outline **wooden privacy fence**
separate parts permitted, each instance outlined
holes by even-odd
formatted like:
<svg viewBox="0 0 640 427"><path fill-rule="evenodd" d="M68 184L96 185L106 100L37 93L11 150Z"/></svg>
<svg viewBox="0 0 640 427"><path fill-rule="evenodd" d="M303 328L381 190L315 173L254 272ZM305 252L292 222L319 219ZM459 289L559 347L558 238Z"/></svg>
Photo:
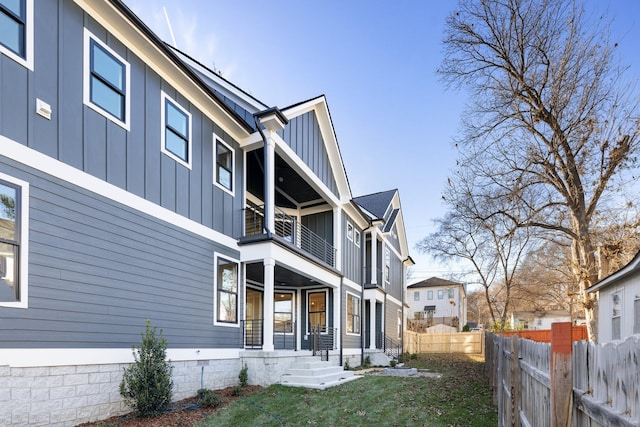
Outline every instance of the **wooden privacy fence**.
<svg viewBox="0 0 640 427"><path fill-rule="evenodd" d="M550 328L545 330L517 330L500 332L501 335L508 337L515 335L521 338L539 342L551 343L551 332ZM578 341L583 340L588 341L588 336L587 329L585 325L572 326L572 341Z"/></svg>
<svg viewBox="0 0 640 427"><path fill-rule="evenodd" d="M632 336L625 341L599 345L585 341L571 342L571 323L555 323L552 328L552 344L541 343L519 338L486 333L485 365L493 392L494 403L498 406L499 426L563 427L640 426L640 336Z"/></svg>
<svg viewBox="0 0 640 427"><path fill-rule="evenodd" d="M406 330L404 342L404 351L410 353L452 353L483 354L484 341L482 332L440 333L418 333Z"/></svg>

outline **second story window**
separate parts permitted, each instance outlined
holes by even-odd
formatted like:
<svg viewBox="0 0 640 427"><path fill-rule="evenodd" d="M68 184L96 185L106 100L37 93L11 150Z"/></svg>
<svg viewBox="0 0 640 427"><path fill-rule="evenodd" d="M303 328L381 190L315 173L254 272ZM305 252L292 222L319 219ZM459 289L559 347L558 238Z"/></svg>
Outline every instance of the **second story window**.
<svg viewBox="0 0 640 427"><path fill-rule="evenodd" d="M84 90L85 104L129 131L129 64L105 44L93 36L89 31L85 29L85 85Z"/></svg>
<svg viewBox="0 0 640 427"><path fill-rule="evenodd" d="M0 51L14 60L30 69L33 69L33 49L32 45L33 33L33 0L0 0Z"/></svg>
<svg viewBox="0 0 640 427"><path fill-rule="evenodd" d="M188 168L191 168L191 115L162 91L161 97L162 101L162 144L161 148L163 152Z"/></svg>
<svg viewBox="0 0 640 427"><path fill-rule="evenodd" d="M216 144L215 157L215 182L218 187L233 195L233 185L234 163L234 153L231 147L218 138L214 138Z"/></svg>

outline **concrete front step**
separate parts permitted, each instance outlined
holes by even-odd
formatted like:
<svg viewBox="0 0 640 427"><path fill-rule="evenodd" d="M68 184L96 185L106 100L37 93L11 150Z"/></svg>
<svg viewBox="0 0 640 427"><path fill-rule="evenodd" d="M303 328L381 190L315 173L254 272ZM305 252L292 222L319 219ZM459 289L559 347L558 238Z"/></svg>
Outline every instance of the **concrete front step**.
<svg viewBox="0 0 640 427"><path fill-rule="evenodd" d="M308 358L300 359L293 364L281 378L281 385L304 387L318 389L323 389L337 385L360 378L359 376L355 376L352 371L346 371L340 366L335 366L328 362L319 361L315 358L310 360Z"/></svg>

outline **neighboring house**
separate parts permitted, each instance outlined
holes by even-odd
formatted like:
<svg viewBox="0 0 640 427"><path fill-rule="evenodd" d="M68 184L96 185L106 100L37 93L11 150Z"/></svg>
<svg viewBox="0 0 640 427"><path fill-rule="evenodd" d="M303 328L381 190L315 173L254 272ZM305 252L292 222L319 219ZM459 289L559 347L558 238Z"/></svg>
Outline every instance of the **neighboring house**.
<svg viewBox="0 0 640 427"><path fill-rule="evenodd" d="M511 314L511 324L514 329L539 330L546 330L551 329L551 324L558 322L571 322L571 316L568 310L539 310L537 311L516 311Z"/></svg>
<svg viewBox="0 0 640 427"><path fill-rule="evenodd" d="M390 347L402 349L406 266L411 265L398 190L353 198L324 95L280 109L263 103L187 56L167 46L119 0L20 0L0 3L0 203L0 275L0 393L10 408L0 413L1 425L73 425L126 411L117 390L123 365L133 361L131 346L138 345L147 320L163 331L174 368L175 398L187 397L203 386L216 389L235 384L242 365L247 363L250 383L266 385L277 382L297 357L325 351L332 363L356 365Z"/></svg>
<svg viewBox="0 0 640 427"><path fill-rule="evenodd" d="M622 340L634 334L640 334L640 252L624 267L593 285L586 292L598 294L598 323L597 327L599 343L605 343L615 340Z"/></svg>
<svg viewBox="0 0 640 427"><path fill-rule="evenodd" d="M408 322L419 329L427 328L438 324L442 324L456 327L460 332L467 322L467 301L464 283L455 282L436 277L432 277L407 286L406 302L408 306Z"/></svg>

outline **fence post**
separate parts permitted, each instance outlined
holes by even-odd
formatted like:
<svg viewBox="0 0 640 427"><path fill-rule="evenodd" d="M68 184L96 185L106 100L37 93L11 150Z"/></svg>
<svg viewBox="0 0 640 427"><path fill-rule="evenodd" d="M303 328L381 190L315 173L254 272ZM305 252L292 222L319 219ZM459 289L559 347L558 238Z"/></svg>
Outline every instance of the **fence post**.
<svg viewBox="0 0 640 427"><path fill-rule="evenodd" d="M510 351L511 355L510 366L510 395L511 401L510 416L511 426L516 427L520 427L520 419L519 415L520 411L520 375L519 352L519 336L513 335L510 339Z"/></svg>
<svg viewBox="0 0 640 427"><path fill-rule="evenodd" d="M570 424L572 388L573 381L572 368L572 326L571 322L552 323L551 334L551 364L550 368L551 396L551 425L554 427L568 427Z"/></svg>
<svg viewBox="0 0 640 427"><path fill-rule="evenodd" d="M503 400L504 378L504 345L505 337L498 335L497 365L497 390L493 393L498 395L494 398L497 400L498 414L498 423L499 427L505 427L505 421Z"/></svg>

